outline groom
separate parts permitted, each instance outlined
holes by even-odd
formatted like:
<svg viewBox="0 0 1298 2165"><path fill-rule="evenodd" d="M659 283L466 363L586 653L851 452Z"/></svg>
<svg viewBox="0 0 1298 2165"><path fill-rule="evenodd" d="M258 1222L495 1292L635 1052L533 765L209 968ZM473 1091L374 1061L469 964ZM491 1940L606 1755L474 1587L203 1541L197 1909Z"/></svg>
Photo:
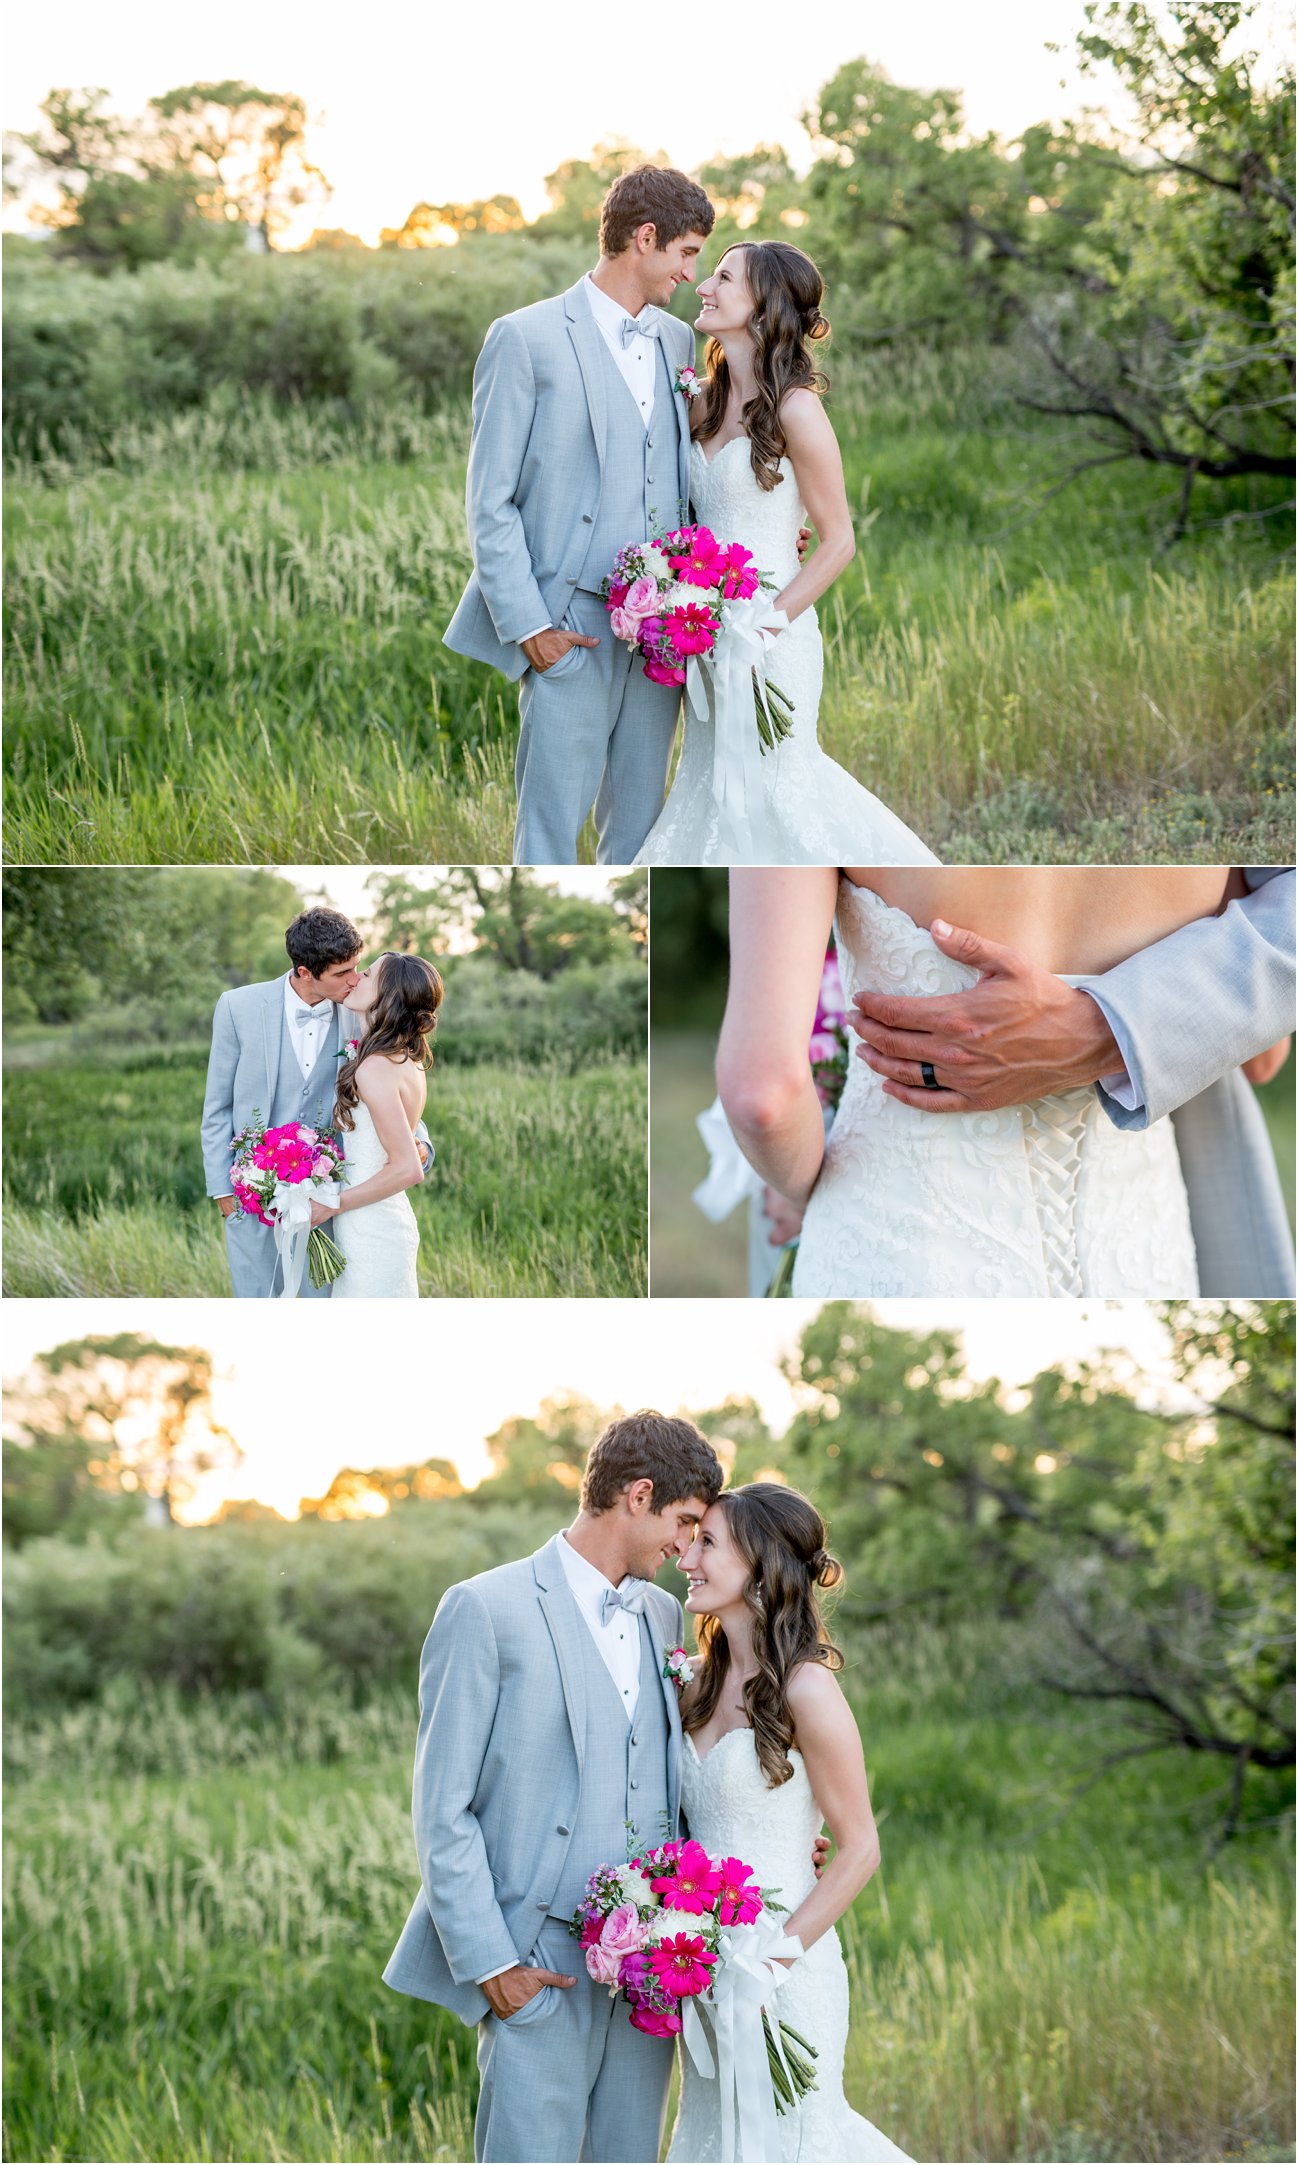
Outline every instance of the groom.
<svg viewBox="0 0 1298 2165"><path fill-rule="evenodd" d="M272 1230L241 1211L231 1190L232 1139L258 1114L269 1127L296 1121L317 1129L331 1127L339 1060L348 1037L360 1028L341 1004L358 982L362 940L355 926L341 912L320 906L302 911L288 927L284 938L290 964L288 975L227 990L215 1008L202 1121L202 1143L208 1192L223 1215L232 1291L237 1298L269 1298L274 1290L277 1256ZM328 1297L331 1286L315 1287L304 1273L300 1296ZM416 1135L426 1165L429 1144L422 1123Z"/></svg>
<svg viewBox="0 0 1298 2165"><path fill-rule="evenodd" d="M466 507L474 570L444 638L454 651L494 666L519 686L516 863L574 864L581 827L594 805L600 863L630 864L661 809L679 706L679 689L651 683L628 648L611 636L599 588L623 545L682 524L688 516L690 422L678 372L694 360L693 332L665 311L678 284L691 284L715 215L704 191L679 171L643 166L619 178L602 204L599 264L565 293L501 317L491 326L475 371Z"/></svg>
<svg viewBox="0 0 1298 2165"><path fill-rule="evenodd" d="M474 2148L478 2160L657 2160L672 2062L672 2043L635 2032L606 1989L593 1985L567 1928L592 1870L675 1836L680 1808L681 1729L675 1685L664 1676L664 1653L684 1642L681 1605L649 1582L668 1558L685 1554L698 1521L723 1487L723 1471L705 1437L687 1421L644 1411L611 1423L589 1454L577 1520L528 1559L511 1562L452 1587L443 1598L423 1648L412 1814L422 1885L383 1978L393 1989L443 2005L477 2028L480 2092Z"/></svg>

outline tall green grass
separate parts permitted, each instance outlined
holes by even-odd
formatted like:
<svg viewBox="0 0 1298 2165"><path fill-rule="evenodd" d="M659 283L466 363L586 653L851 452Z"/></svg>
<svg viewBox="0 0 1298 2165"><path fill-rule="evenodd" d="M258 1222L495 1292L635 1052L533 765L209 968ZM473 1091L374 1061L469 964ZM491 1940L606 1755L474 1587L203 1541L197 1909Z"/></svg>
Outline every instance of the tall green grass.
<svg viewBox="0 0 1298 2165"><path fill-rule="evenodd" d="M407 1808L414 1702L389 1690L367 1705L299 1700L279 1722L250 1700L194 1702L146 1690L14 1730L4 1871L9 2054L5 2151L24 2159L468 2159L475 2083L471 2035L442 2011L387 1992L378 1978L417 1885ZM1029 1652L1010 1629L876 1633L853 1645L846 1683L863 1732L885 1862L842 1926L854 2002L846 2077L849 2099L918 2159L1270 2159L1292 2154L1292 1870L1289 1822L1272 1823L1277 1797L1261 1780L1246 1792L1246 1832L1214 1859L1208 1855L1221 1771L1171 1760L1129 1764L1078 1796L1104 1738L1058 1718L1023 1680Z"/></svg>
<svg viewBox="0 0 1298 2165"><path fill-rule="evenodd" d="M420 1226L419 1286L423 1294L466 1297L633 1296L645 1291L646 1080L643 1062L608 1059L574 1076L552 1068L449 1067L432 1071L426 1121L437 1151L435 1168L411 1197ZM207 1200L198 1140L205 1066L202 1053L183 1048L101 1070L90 1061L13 1070L7 1078L3 1289L25 1297L229 1295L224 1237L214 1205Z"/></svg>
<svg viewBox="0 0 1298 2165"><path fill-rule="evenodd" d="M123 423L109 442L19 467L8 496L9 861L330 861L339 855L491 862L510 856L516 695L496 673L449 654L440 637L469 568L462 509L466 410L342 421L304 409L229 400L155 424ZM908 368L876 361L843 372L833 405L862 546L822 609L828 652L823 743L952 860L1281 860L1292 846L1290 571L1264 488L1235 484L1204 503L1204 526L1165 554L1166 497L1144 473L1094 473L1033 519L1026 505L1072 455L1058 424L1026 424L996 394L993 356L916 357Z"/></svg>

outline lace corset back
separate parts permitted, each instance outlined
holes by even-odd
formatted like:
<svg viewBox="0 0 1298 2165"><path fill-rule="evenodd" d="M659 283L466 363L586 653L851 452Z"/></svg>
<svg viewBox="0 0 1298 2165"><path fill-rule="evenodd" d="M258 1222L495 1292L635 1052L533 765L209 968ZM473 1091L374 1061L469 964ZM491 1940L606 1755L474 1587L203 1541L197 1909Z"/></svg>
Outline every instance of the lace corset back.
<svg viewBox="0 0 1298 2165"><path fill-rule="evenodd" d="M1197 1292L1197 1273L1185 1191L1170 1122L1163 1120L1140 1132L1118 1130L1089 1086L992 1112L929 1115L884 1094L880 1077L853 1057L821 1172L805 1216L794 1281L795 1293L863 1296L966 1294L988 1296L1090 1295L1152 1297ZM975 984L978 973L941 954L928 932L868 888L841 881L836 924L841 977L849 1004L860 988L931 997Z"/></svg>

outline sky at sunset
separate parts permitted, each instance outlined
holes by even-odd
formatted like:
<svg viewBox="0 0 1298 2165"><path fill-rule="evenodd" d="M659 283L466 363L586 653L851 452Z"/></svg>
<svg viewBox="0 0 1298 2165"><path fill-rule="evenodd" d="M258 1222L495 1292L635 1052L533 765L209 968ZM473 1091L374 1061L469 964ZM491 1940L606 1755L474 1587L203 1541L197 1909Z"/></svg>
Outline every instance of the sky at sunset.
<svg viewBox="0 0 1298 2165"><path fill-rule="evenodd" d="M316 225L343 226L373 245L382 226L399 226L414 203L513 194L529 218L546 208L544 176L565 158L586 157L599 139L621 137L689 168L769 142L781 142L801 171L812 150L798 117L843 62L866 54L908 86L962 88L971 129L1014 135L1033 122L1103 101L1103 91L1081 84L1069 52L1082 15L1080 0L912 0L903 8L876 0L792 10L780 0L755 0L731 17L709 11L621 16L587 0L547 9L530 6L337 5L235 0L218 11L176 6L173 0L72 0L72 4L19 11L8 29L4 123L30 132L49 88L104 85L117 112L136 116L151 96L194 80L244 79L305 98L313 124L309 148L335 185L331 202L306 212L289 239L300 243Z"/></svg>
<svg viewBox="0 0 1298 2165"><path fill-rule="evenodd" d="M133 1331L211 1349L217 1376L216 1413L245 1447L242 1466L211 1485L201 1501L209 1513L227 1496L255 1496L290 1516L303 1496L323 1493L337 1470L448 1457L470 1485L488 1470L482 1440L512 1414L532 1414L547 1396L574 1390L600 1405L702 1411L732 1395L754 1396L776 1434L784 1430L796 1407L779 1365L817 1309L816 1302L489 1301L349 1304L341 1328L319 1307L286 1319L277 1304L188 1301L10 1301L5 1303L5 1377L14 1379L42 1349L86 1335ZM1166 1343L1156 1312L1144 1303L897 1301L888 1303L889 1324L961 1330L973 1377L996 1376L1012 1387L1054 1362L1121 1347L1146 1374L1159 1375Z"/></svg>

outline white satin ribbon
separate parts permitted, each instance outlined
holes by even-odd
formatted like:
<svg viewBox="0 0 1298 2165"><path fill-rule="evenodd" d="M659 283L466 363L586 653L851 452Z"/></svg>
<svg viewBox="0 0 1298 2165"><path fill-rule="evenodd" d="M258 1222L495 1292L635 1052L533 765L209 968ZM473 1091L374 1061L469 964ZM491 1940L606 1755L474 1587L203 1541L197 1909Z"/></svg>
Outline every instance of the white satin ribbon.
<svg viewBox="0 0 1298 2165"><path fill-rule="evenodd" d="M761 1193L764 1185L761 1177L746 1160L732 1131L718 1096L708 1110L696 1117L696 1126L709 1153L710 1167L705 1179L693 1192L693 1202L712 1223L721 1223L743 1202Z"/></svg>
<svg viewBox="0 0 1298 2165"><path fill-rule="evenodd" d="M799 1958L806 1952L797 1938L785 1933L777 1917L765 1912L750 1926L723 1928L719 1934L720 1954L706 2006L716 2042L716 2062L711 2054L697 1996L682 2000L682 2041L703 2079L717 2075L722 2126L721 2158L728 2165L767 2165L780 2154L777 2116L762 2016L788 1975L775 1958ZM771 2014L771 2031L782 2063L784 2058L777 2017Z"/></svg>
<svg viewBox="0 0 1298 2165"><path fill-rule="evenodd" d="M298 1297L306 1260L312 1220L312 1204L317 1201L326 1204L337 1203L340 1197L339 1185L334 1182L313 1183L306 1181L293 1184L278 1182L269 1206L274 1222L274 1236L283 1282L282 1289L276 1298L291 1299Z"/></svg>
<svg viewBox="0 0 1298 2165"><path fill-rule="evenodd" d="M721 828L731 850L744 862L766 862L765 850L777 840L774 832L766 836L761 769L762 749L757 729L753 671L764 710L769 714L766 695L766 658L770 643L763 634L788 629L788 616L759 591L746 600L727 602L724 627L714 648L702 662L691 659L687 669L687 698L694 714L701 722L708 716L710 690L714 735L713 794L720 811Z"/></svg>

